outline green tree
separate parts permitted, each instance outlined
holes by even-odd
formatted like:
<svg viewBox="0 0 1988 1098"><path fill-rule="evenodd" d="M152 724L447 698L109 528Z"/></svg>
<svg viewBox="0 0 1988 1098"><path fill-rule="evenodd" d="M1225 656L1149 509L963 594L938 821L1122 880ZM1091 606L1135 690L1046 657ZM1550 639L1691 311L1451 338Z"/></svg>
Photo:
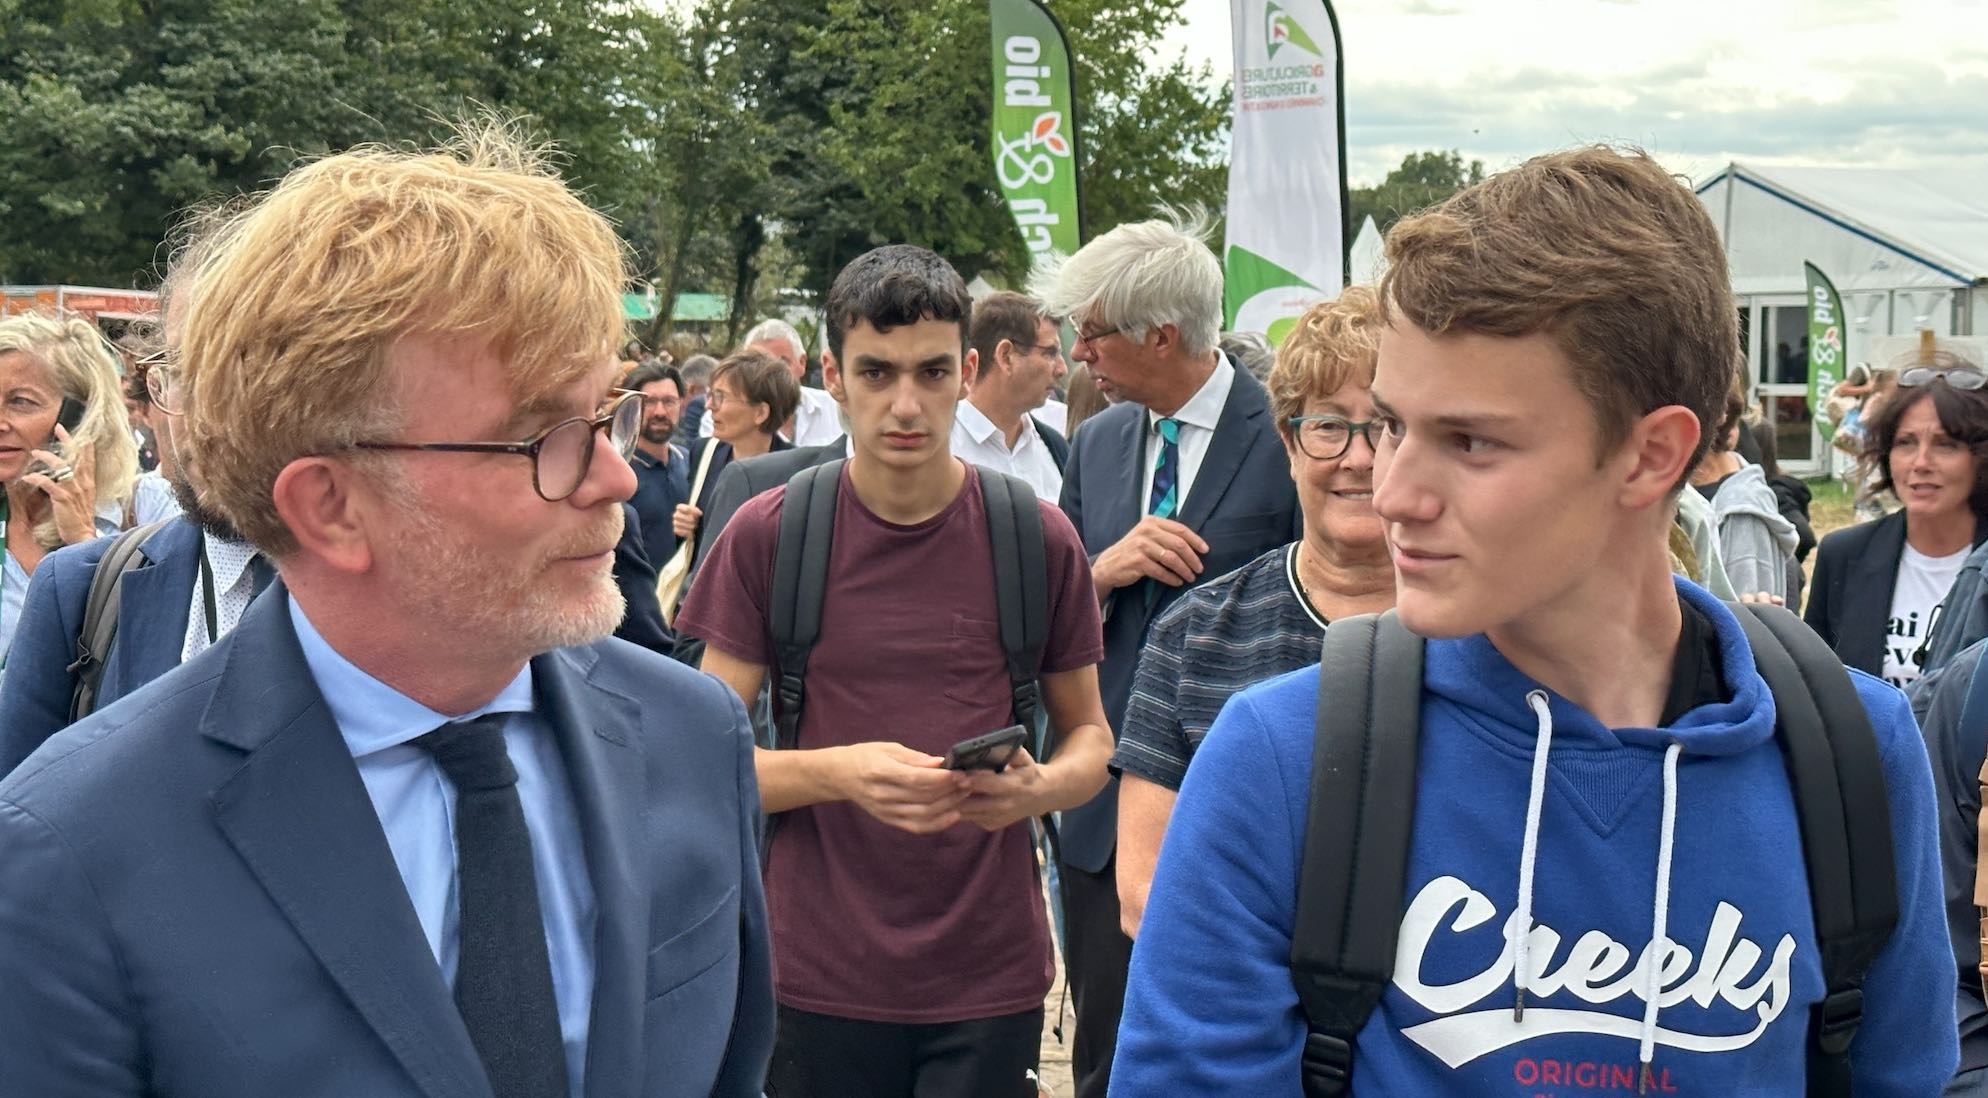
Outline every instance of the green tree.
<svg viewBox="0 0 1988 1098"><path fill-rule="evenodd" d="M488 0L473 9L441 0L0 0L8 47L0 60L0 239L0 281L130 283L144 276L173 217L190 203L264 187L298 159L368 141L431 144L448 122L483 105L525 116L561 149L568 176L605 209L623 209L633 198L625 60L633 55L625 44L642 15L610 0Z"/></svg>
<svg viewBox="0 0 1988 1098"><path fill-rule="evenodd" d="M1465 164L1459 150L1412 152L1376 186L1352 188L1349 193L1349 230L1356 233L1366 217L1372 216L1383 234L1399 219L1411 213L1436 205L1465 187L1483 181L1484 162L1474 159Z"/></svg>
<svg viewBox="0 0 1988 1098"><path fill-rule="evenodd" d="M986 126L992 79L985 0L827 0L732 0L727 22L742 60L741 87L751 109L771 128L768 154L773 180L764 220L770 235L783 235L798 263L799 288L819 296L847 260L880 243L899 241L930 246L970 277L978 273L1013 283L1025 274L1028 254L999 193ZM1161 35L1180 20L1181 0L1068 0L1054 6L1069 35L1078 75L1077 121L1086 231L1093 236L1125 220L1148 217L1161 202L1220 208L1226 185L1226 92L1206 73L1178 63L1153 71L1147 65Z"/></svg>

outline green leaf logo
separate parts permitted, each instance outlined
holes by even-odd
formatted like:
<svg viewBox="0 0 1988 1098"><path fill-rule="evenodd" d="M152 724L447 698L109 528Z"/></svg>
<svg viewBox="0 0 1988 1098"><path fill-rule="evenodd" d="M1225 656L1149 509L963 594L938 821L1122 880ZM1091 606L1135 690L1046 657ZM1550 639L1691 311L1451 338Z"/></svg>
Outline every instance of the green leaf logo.
<svg viewBox="0 0 1988 1098"><path fill-rule="evenodd" d="M1322 53L1300 24L1273 1L1265 6L1267 54L1273 60L1282 46L1289 46L1322 58Z"/></svg>

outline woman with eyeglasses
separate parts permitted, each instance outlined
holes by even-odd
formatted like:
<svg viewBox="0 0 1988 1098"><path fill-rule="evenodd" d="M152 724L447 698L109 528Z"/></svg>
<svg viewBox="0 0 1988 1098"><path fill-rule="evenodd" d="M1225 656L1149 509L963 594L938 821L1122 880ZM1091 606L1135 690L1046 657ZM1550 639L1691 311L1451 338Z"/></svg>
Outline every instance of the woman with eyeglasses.
<svg viewBox="0 0 1988 1098"><path fill-rule="evenodd" d="M1988 391L1982 389L1988 378L1978 364L1941 349L1898 373L1896 391L1867 423L1863 460L1876 471L1875 489L1892 491L1904 506L1899 512L1832 533L1820 542L1805 620L1834 648L1846 665L1882 676L1901 688L1919 678L1932 621L1973 546L1988 539Z"/></svg>
<svg viewBox="0 0 1988 1098"><path fill-rule="evenodd" d="M137 468L136 446L130 435L114 354L94 326L85 320L30 314L0 320L0 482L6 486L0 501L0 540L6 549L0 567L0 659L11 642L31 577L48 551L119 530Z"/></svg>
<svg viewBox="0 0 1988 1098"><path fill-rule="evenodd" d="M1122 924L1128 934L1136 934L1165 828L1190 760L1227 698L1249 685L1317 662L1326 623L1335 618L1385 610L1394 604L1394 573L1384 540L1384 526L1372 507L1374 446L1379 436L1370 394L1381 326L1376 295L1369 287L1355 286L1305 314L1279 349L1267 383L1273 418L1286 449L1304 523L1300 539L1185 594L1154 623L1144 645L1112 766L1121 776L1116 872Z"/></svg>
<svg viewBox="0 0 1988 1098"><path fill-rule="evenodd" d="M754 350L741 350L726 358L713 370L707 393L707 405L712 421L713 435L698 442L690 454L691 500L674 508L673 529L680 542L696 538L693 559L701 557L707 547L700 533L701 519L721 472L731 461L791 448L791 443L777 435L778 430L794 413L801 399L800 388L786 364L766 353Z"/></svg>

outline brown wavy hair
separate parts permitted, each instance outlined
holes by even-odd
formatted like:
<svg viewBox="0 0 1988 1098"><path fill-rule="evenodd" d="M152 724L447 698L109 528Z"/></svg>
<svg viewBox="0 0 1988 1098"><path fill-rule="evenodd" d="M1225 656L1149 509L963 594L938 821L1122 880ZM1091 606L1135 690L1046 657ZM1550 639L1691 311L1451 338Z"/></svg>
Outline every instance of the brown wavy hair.
<svg viewBox="0 0 1988 1098"><path fill-rule="evenodd" d="M1702 433L1685 472L1703 458L1722 414L1741 344L1724 251L1711 217L1692 191L1641 150L1591 146L1540 156L1462 191L1433 210L1402 220L1388 233L1381 289L1383 316L1391 323L1397 315L1430 335L1463 332L1502 337L1549 336L1572 366L1572 380L1597 414L1598 462L1620 445L1637 419L1661 407L1680 405L1697 415Z"/></svg>

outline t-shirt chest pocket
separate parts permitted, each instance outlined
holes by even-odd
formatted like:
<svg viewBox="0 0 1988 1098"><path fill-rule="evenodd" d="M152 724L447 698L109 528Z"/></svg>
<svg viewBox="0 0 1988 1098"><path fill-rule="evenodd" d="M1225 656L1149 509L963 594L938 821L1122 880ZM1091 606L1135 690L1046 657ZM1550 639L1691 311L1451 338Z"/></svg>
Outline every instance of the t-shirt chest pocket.
<svg viewBox="0 0 1988 1098"><path fill-rule="evenodd" d="M1000 644L998 623L954 613L947 637L937 656L935 670L944 695L952 700L971 705L985 704L993 697L1004 696L1006 691L1005 658ZM990 682L998 692L990 696Z"/></svg>

